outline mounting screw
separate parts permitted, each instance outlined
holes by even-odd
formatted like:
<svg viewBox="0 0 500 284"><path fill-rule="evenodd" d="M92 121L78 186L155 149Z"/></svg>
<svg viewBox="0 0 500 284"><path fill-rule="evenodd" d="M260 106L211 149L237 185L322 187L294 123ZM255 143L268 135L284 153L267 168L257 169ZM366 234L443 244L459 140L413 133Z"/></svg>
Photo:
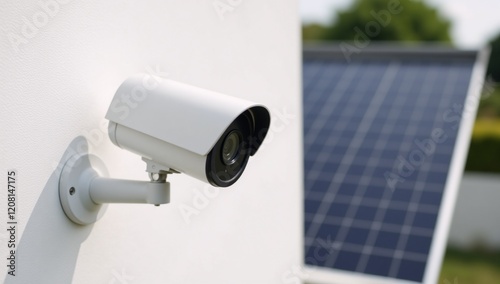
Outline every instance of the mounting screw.
<svg viewBox="0 0 500 284"><path fill-rule="evenodd" d="M69 190L70 195L74 195L76 191L74 187L71 187Z"/></svg>
<svg viewBox="0 0 500 284"><path fill-rule="evenodd" d="M160 177L159 173L153 173L151 177L153 180L154 181L158 181ZM154 169L154 166L153 167Z"/></svg>

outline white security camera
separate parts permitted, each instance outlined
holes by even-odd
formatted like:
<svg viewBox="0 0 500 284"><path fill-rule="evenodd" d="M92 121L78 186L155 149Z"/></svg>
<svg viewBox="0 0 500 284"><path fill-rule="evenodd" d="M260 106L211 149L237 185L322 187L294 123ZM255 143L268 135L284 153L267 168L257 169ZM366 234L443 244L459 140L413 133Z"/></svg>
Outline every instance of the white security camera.
<svg viewBox="0 0 500 284"><path fill-rule="evenodd" d="M250 156L254 155L261 145L267 133L270 123L270 114L265 107L246 100L236 98L169 80L144 74L140 74L129 78L118 88L106 115L109 121L109 135L112 142L119 147L140 155L145 162L151 181L136 181L107 178L105 168L102 161L94 155L81 154L70 157L64 162L59 183L59 192L61 204L65 213L72 222L84 225L94 223L102 216L108 203L145 203L158 205L170 202L170 186L166 179L168 174L177 173L184 173L217 187L227 187L235 183L242 175Z"/></svg>
<svg viewBox="0 0 500 284"><path fill-rule="evenodd" d="M227 187L236 182L243 172L250 156L254 155L262 143L270 125L270 115L265 107L252 102L184 84L147 75L138 75L128 79L119 87L105 118L109 120L109 137L114 144L166 167L189 175L218 187ZM128 97L131 101L134 97L140 100L127 105L124 99Z"/></svg>

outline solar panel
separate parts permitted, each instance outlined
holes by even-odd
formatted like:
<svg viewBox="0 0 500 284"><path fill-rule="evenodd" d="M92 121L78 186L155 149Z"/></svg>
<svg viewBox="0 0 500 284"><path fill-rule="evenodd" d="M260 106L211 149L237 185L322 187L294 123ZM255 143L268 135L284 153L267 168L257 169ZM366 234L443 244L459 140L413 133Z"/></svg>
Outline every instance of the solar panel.
<svg viewBox="0 0 500 284"><path fill-rule="evenodd" d="M366 49L347 61L340 50L331 47L304 51L303 73L305 212L305 264L311 267L334 272L349 272L354 275L377 276L387 279L405 280L411 283L436 283L448 228L473 120L479 91L470 81L480 82L484 73L483 57L474 52L423 49L401 50Z"/></svg>

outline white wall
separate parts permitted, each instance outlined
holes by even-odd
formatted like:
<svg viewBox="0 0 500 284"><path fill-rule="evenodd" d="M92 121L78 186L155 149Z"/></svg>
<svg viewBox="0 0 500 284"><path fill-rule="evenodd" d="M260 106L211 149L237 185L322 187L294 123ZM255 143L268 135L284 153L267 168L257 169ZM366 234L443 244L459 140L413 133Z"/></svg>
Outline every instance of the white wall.
<svg viewBox="0 0 500 284"><path fill-rule="evenodd" d="M462 180L449 235L448 245L455 246L466 249L480 245L491 248L500 249L500 229L498 217L500 216L500 206L498 205L500 200L500 175L476 173L465 173Z"/></svg>
<svg viewBox="0 0 500 284"><path fill-rule="evenodd" d="M280 283L301 260L302 236L302 155L299 30L297 3L284 0L260 1L212 0L178 1L155 0L143 1L122 0L90 1L75 0L65 4L42 0L50 5L44 10L39 1L3 1L0 5L0 169L1 178L0 208L5 208L7 170L13 168L18 171L18 244L16 277L6 277L9 283ZM87 136L90 150L104 160L112 177L146 180L145 166L139 157L113 146L105 135L104 114L118 85L130 74L157 70L175 80L263 103L272 110L273 124L266 142L249 164L243 177L231 188L216 192L187 223L179 208L208 200L198 196L206 190L205 185L185 175L171 177L172 203L161 207L142 205L111 205L103 219L93 226L83 227L72 224L60 208L57 190L59 174L57 164L82 142L74 139L80 135ZM1 257L0 273L5 276L7 251L6 215L3 209L0 215ZM215 10L213 3L220 4L229 9L222 15Z"/></svg>

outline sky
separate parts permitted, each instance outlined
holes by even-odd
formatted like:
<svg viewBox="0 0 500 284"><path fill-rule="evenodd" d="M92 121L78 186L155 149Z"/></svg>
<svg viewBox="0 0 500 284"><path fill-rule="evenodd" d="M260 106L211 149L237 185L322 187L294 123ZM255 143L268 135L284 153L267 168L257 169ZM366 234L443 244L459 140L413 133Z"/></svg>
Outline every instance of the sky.
<svg viewBox="0 0 500 284"><path fill-rule="evenodd" d="M478 48L486 44L492 38L500 33L500 0L426 0L429 4L437 8L446 17L452 21L452 37L456 45L463 48ZM344 9L351 4L354 0L301 0L300 5L302 22L314 22L327 23L331 20L334 10Z"/></svg>

